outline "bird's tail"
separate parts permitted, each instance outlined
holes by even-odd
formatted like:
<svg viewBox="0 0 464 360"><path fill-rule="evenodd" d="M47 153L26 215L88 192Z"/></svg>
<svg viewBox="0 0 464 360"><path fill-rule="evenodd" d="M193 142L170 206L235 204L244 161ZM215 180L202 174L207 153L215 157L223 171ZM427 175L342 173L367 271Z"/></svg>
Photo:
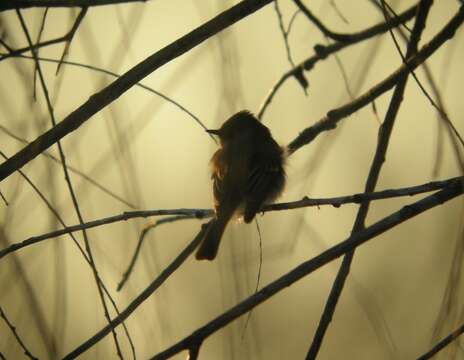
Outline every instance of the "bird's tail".
<svg viewBox="0 0 464 360"><path fill-rule="evenodd" d="M206 231L206 234L197 251L195 256L197 260L214 260L217 254L222 236L229 221L230 216L220 216L212 221L212 222Z"/></svg>

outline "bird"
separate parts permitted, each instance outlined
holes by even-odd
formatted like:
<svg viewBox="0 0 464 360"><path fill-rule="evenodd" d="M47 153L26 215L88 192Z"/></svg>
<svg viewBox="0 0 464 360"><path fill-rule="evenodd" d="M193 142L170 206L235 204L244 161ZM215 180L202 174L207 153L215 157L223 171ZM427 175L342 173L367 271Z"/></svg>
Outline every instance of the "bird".
<svg viewBox="0 0 464 360"><path fill-rule="evenodd" d="M248 110L244 110L235 114L225 121L219 129L208 129L207 132L218 137L220 141L220 148L215 152L210 161L213 186L214 207L215 215L206 232L195 255L197 260L215 260L223 234L227 225L234 215L243 216L244 223L250 223L263 205L274 201L282 192L285 184L286 176L284 167L286 155L285 148L279 146L272 136L270 130L264 125Z"/></svg>

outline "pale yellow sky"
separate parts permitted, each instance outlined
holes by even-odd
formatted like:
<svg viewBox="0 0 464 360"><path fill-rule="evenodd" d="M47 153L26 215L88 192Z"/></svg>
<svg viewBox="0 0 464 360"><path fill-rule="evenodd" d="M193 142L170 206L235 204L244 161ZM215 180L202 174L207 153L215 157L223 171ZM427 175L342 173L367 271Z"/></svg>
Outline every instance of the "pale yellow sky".
<svg viewBox="0 0 464 360"><path fill-rule="evenodd" d="M456 244L461 238L462 201L458 199L430 211L374 239L357 250L348 281L323 344L319 359L414 359L430 348L433 328L443 298ZM141 209L210 208L212 201L208 162L217 146L191 117L172 104L139 87L134 87L62 141L68 163ZM257 112L273 84L290 68L273 3L152 73L142 83L169 96L198 117L210 129L218 126L233 113L244 108ZM35 357L48 358L34 308L18 269L19 263L31 287L45 322L57 345L57 357L64 356L106 324L92 272L69 235L28 247L0 260L0 302ZM229 224L217 260L211 264L188 259L164 285L135 311L126 323L140 359L146 359L174 343L255 292L261 250L256 225ZM237 1L154 1L89 9L72 43L67 60L121 73L232 5ZM333 262L288 288L254 310L246 329L244 316L205 341L201 349L200 359L304 359L340 261ZM379 122L370 106L341 121L337 129L323 134L288 159L288 183L280 201L347 195L362 191L375 150ZM185 220L159 226L147 235L131 277L122 292L114 291L134 252L141 229L158 218L128 220L87 231L100 274L121 310L151 282L193 238L200 226L200 220ZM265 213L258 217L262 238L261 287L349 236L357 210L356 204ZM378 183L377 190L412 186L461 174L448 137L445 132L440 174L433 178L438 129L436 111L410 78ZM331 110L351 101L338 65L333 55L305 74L310 84L307 96L294 78L284 83L262 119L280 145L285 145ZM0 125L31 141L51 126L45 101L38 82L38 102L32 101L33 60L9 59L0 62ZM0 203L1 249L12 243L62 227L32 189L17 173L0 183L9 206ZM388 34L338 52L355 98L394 71L402 62ZM86 68L65 65L55 77L56 64L41 62L58 122L115 78ZM440 88L450 118L461 133L464 42L462 29L427 62ZM60 166L41 156L22 168L70 226L78 223ZM350 33L381 22L382 16L368 1L335 2L349 23L344 23L328 1L305 1L330 29ZM71 175L85 222L134 210L108 195L76 174ZM327 41L301 13L295 19L289 39L293 60L299 63L313 54L313 46ZM458 10L458 0L434 1L421 44L430 40ZM43 39L55 38L66 32L79 10L49 9ZM423 196L377 201L372 204L366 222L367 226ZM13 47L25 46L26 40L14 11L0 13L0 23ZM22 351L4 324L0 320L0 352L8 358L19 358ZM82 359L116 358L111 334L83 355ZM37 38L43 8L22 11L33 39ZM10 156L23 147L21 143L2 133L1 151ZM392 94L390 90L376 101L377 115L382 121ZM462 321L460 304L456 301L452 321L445 324L442 337ZM59 59L63 44L40 49L40 57ZM279 1L286 25L296 9L292 1ZM131 357L130 348L121 326L117 329L125 359ZM395 10L402 11L415 1L396 1ZM417 71L418 78L431 91L421 69ZM464 290L454 283L458 298ZM58 157L56 145L49 152ZM75 235L83 247L82 234ZM462 349L457 350L456 360L462 356Z"/></svg>

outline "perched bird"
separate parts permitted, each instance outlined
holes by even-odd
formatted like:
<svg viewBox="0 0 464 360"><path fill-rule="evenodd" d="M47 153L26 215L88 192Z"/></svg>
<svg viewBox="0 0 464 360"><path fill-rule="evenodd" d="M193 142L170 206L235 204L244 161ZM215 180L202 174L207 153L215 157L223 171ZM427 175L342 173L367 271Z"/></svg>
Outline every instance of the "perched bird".
<svg viewBox="0 0 464 360"><path fill-rule="evenodd" d="M215 217L208 228L196 254L198 260L206 259L213 260L217 254L221 238L228 223L234 214L243 215L244 223L250 223L263 205L273 201L282 192L285 182L284 159L284 151L272 137L268 128L261 123L248 111L241 111L231 117L217 130L207 130L207 132L218 136L222 147L215 152L210 162L212 171Z"/></svg>

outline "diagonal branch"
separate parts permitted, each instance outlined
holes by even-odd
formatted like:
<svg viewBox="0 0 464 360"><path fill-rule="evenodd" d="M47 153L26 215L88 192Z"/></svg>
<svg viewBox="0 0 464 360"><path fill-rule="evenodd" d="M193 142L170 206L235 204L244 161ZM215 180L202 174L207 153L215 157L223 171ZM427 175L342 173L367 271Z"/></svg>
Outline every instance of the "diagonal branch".
<svg viewBox="0 0 464 360"><path fill-rule="evenodd" d="M31 180L22 170L18 170L19 173L38 195L50 211L62 226L65 228L67 227L63 219L59 213L45 196L39 189ZM111 303L116 313L119 314L119 309L116 303L107 288L103 281L99 278L98 280L103 290L107 296ZM91 263L86 253L73 234L69 233L70 237L80 252L87 263L91 266ZM127 337L133 354L135 353L135 348L127 327L123 322L122 326ZM6 155L0 150L0 155L6 159L7 159Z"/></svg>
<svg viewBox="0 0 464 360"><path fill-rule="evenodd" d="M450 334L437 343L431 350L421 356L416 359L418 360L425 360L430 359L434 356L440 351L464 333L464 324L458 328Z"/></svg>
<svg viewBox="0 0 464 360"><path fill-rule="evenodd" d="M319 29L322 34L331 39L340 42L346 42L353 41L355 35L349 34L344 34L331 31L303 4L301 0L293 0L294 2L305 16Z"/></svg>
<svg viewBox="0 0 464 360"><path fill-rule="evenodd" d="M352 235L344 241L330 248L319 255L301 264L286 274L264 287L259 291L241 302L203 326L199 328L190 335L163 351L152 357L151 360L159 360L166 359L184 350L191 348L222 328L292 284L341 256L351 251L369 240L410 219L434 207L452 199L462 194L464 189L461 182L456 184L427 197L410 205L406 206L366 228Z"/></svg>
<svg viewBox="0 0 464 360"><path fill-rule="evenodd" d="M2 0L0 4L0 11L19 9L29 8L34 7L82 7L93 6L112 5L129 3L134 2L144 2L147 0Z"/></svg>
<svg viewBox="0 0 464 360"><path fill-rule="evenodd" d="M34 58L36 67L41 85L46 101L47 107L51 120L53 126L55 127L56 123L53 106L52 106L44 76L38 59L36 51L33 47L31 38L25 22L20 10L17 8L16 13L19 19ZM96 265L94 260L86 230L82 230L86 250L97 288L104 312L104 314L108 322L110 321L110 316L101 282ZM73 187L67 166L64 151L60 141L57 141L58 149L66 183L69 191L74 208L80 224L83 224L83 219L77 199ZM116 332L112 329L113 336L117 353L122 360L123 358Z"/></svg>
<svg viewBox="0 0 464 360"><path fill-rule="evenodd" d="M391 99L390 105L387 111L384 121L379 129L379 134L377 147L365 185L365 192L371 192L375 189L382 167L384 163L390 139L398 112L402 101L408 78L409 72L406 72L398 81ZM354 250L347 253L343 260L333 284L322 314L320 321L305 359L310 360L316 359L325 335L334 313L349 273L354 256ZM425 27L425 22L433 2L433 0L421 0L418 10L415 24L407 50L406 58L408 58L417 52L417 48L423 31ZM352 230L353 235L365 228L365 221L369 208L370 202L366 201L360 205Z"/></svg>
<svg viewBox="0 0 464 360"><path fill-rule="evenodd" d="M38 360L28 349L21 338L16 330L16 327L10 322L1 306L0 307L0 316L4 321L12 333L23 350L25 355L31 359L34 360Z"/></svg>
<svg viewBox="0 0 464 360"><path fill-rule="evenodd" d="M0 61L1 61L10 57L17 56L25 52L36 50L40 49L40 48L64 42L69 42L73 38L82 19L85 14L85 12L83 8L74 21L74 23L70 30L64 35L60 37L53 39L37 43L30 46L25 47L18 49L13 49L8 46L3 42L2 43L8 51L8 54L4 54L0 55Z"/></svg>
<svg viewBox="0 0 464 360"><path fill-rule="evenodd" d="M138 64L100 91L94 94L84 103L54 127L40 136L29 145L18 152L7 161L0 165L0 181L4 179L62 138L74 131L99 111L111 103L145 77L172 60L180 56L209 38L271 2L273 0L244 0L213 18L199 27L153 54Z"/></svg>
<svg viewBox="0 0 464 360"><path fill-rule="evenodd" d="M303 146L308 144L324 131L335 129L340 120L352 114L370 103L378 97L394 87L403 76L416 68L430 57L438 49L447 41L453 37L457 29L461 26L464 21L464 6L461 6L458 11L442 29L426 44L414 55L408 58L407 66L404 64L389 76L353 101L330 111L320 120L313 125L303 130L288 146L290 154L294 152ZM1 173L1 164L0 166L0 175Z"/></svg>
<svg viewBox="0 0 464 360"><path fill-rule="evenodd" d="M158 277L143 291L115 318L106 326L63 358L65 360L74 359L91 347L110 333L111 329L116 327L129 317L136 308L140 305L167 280L172 273L184 263L184 262L200 243L209 224L207 223L202 225L201 229L196 236L178 256L174 260L171 264L166 267Z"/></svg>
<svg viewBox="0 0 464 360"><path fill-rule="evenodd" d="M170 103L189 116L199 125L205 130L207 129L203 122L194 114L184 106L172 98L158 91L153 88L138 82L135 86L139 87L151 93L156 95L161 98ZM59 63L72 66L83 68L108 75L112 77L117 78L121 76L121 75L103 68L78 62L69 61L65 60L61 61L56 59L41 57L37 58L42 62ZM14 55L18 58L33 59L33 57L25 55ZM210 137L215 141L216 140L210 133ZM4 54L0 53L0 55L1 56Z"/></svg>
<svg viewBox="0 0 464 360"><path fill-rule="evenodd" d="M59 71L63 62L67 56L71 45L71 43L81 23L87 12L88 8L89 7L82 7L80 12L76 18L76 19L69 33L68 39L66 40L64 49L56 70L56 75Z"/></svg>
<svg viewBox="0 0 464 360"><path fill-rule="evenodd" d="M364 30L351 34L352 39L348 42L338 42L328 45L316 45L314 48L316 54L305 60L295 67L284 74L282 76L271 89L261 105L257 115L260 120L263 117L264 113L269 105L272 101L275 95L280 88L289 78L294 77L298 79L302 72L311 70L318 62L325 59L330 55L336 53L345 48L384 33L390 29L395 27L413 18L417 10L417 5L414 5L390 21L385 22L381 22Z"/></svg>
<svg viewBox="0 0 464 360"><path fill-rule="evenodd" d="M129 202L108 188L104 185L98 182L86 174L71 165L67 164L68 170L80 176L91 184L93 185L113 198L119 201L123 204L133 209L137 208L137 206ZM9 136L20 142L24 144L30 143L25 139L15 134L10 130L4 126L5 125L0 124L0 130ZM49 152L45 151L41 155L46 157L59 164L61 164L61 160L56 157Z"/></svg>

